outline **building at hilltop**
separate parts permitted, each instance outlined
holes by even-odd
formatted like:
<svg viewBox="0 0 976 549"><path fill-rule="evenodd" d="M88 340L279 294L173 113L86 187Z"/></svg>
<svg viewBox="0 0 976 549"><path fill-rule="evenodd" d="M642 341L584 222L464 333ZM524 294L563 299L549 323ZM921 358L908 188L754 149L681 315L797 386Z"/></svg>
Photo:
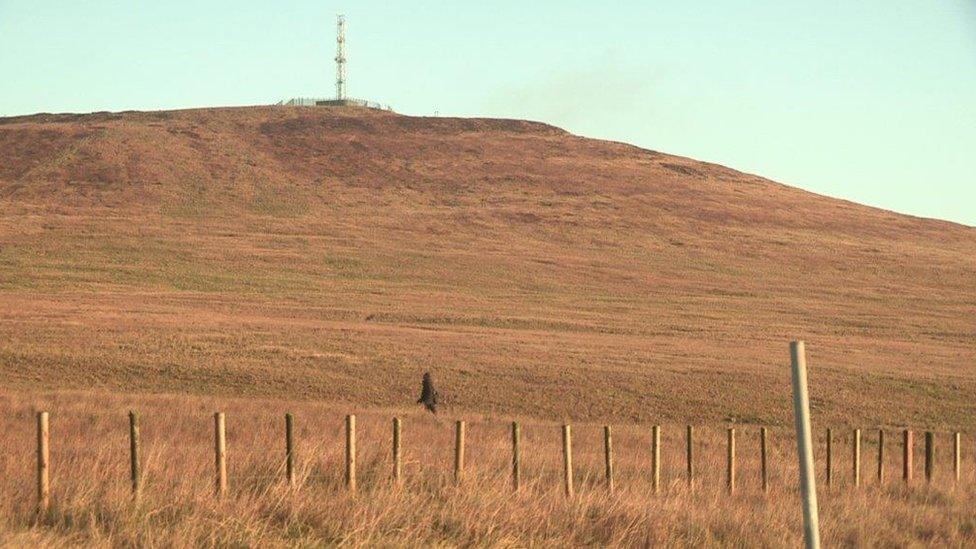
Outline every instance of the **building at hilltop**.
<svg viewBox="0 0 976 549"><path fill-rule="evenodd" d="M367 100L348 97L346 93L346 68L345 45L345 18L341 14L337 16L337 53L335 58L336 66L336 95L332 98L300 97L280 101L276 105L285 106L307 106L330 107L359 107L386 110L392 110L389 106Z"/></svg>

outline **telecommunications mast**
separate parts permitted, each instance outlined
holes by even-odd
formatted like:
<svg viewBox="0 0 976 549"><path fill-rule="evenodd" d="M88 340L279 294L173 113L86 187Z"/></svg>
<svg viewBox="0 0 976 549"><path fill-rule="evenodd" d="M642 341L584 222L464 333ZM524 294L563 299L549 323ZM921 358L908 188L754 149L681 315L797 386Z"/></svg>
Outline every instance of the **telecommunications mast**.
<svg viewBox="0 0 976 549"><path fill-rule="evenodd" d="M341 101L346 98L346 71L345 66L346 62L345 53L345 22L344 15L337 15L337 53L335 58L336 64L336 100Z"/></svg>
<svg viewBox="0 0 976 549"><path fill-rule="evenodd" d="M341 14L337 14L336 39L337 48L335 57L336 67L335 96L330 98L318 97L296 97L279 101L276 105L287 106L320 107L355 107L393 111L389 106L362 99L355 99L347 97L346 82L345 30L345 17Z"/></svg>

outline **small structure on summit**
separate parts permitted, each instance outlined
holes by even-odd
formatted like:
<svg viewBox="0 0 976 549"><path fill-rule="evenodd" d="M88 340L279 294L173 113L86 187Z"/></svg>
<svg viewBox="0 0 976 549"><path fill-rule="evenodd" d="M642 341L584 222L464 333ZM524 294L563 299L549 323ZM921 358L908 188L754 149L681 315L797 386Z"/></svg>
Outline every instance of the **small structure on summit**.
<svg viewBox="0 0 976 549"><path fill-rule="evenodd" d="M365 100L348 97L346 93L346 67L345 44L345 17L340 14L337 18L337 51L335 59L336 65L336 94L334 98L299 97L281 101L276 105L283 106L355 107L360 107L384 110L392 110L389 106Z"/></svg>

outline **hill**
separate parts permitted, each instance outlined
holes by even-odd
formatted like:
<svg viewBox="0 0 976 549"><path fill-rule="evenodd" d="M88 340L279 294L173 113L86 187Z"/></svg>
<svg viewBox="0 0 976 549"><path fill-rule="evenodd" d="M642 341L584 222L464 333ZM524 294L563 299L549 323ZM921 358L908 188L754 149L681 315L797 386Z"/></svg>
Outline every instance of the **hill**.
<svg viewBox="0 0 976 549"><path fill-rule="evenodd" d="M9 391L91 389L115 392L171 392L349 402L361 406L396 406L411 402L423 370L432 370L452 409L550 418L787 423L789 419L787 340L800 337L809 343L814 412L830 421L972 427L976 386L976 228L912 217L818 195L720 166L606 141L586 139L545 124L510 120L411 117L359 109L257 107L77 115L39 115L0 119L0 378Z"/></svg>

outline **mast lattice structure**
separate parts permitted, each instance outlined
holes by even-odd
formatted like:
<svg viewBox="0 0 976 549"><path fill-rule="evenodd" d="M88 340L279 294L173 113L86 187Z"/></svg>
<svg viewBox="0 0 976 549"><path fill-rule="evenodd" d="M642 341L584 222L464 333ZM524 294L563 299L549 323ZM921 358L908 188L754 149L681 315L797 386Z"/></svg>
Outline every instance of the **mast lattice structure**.
<svg viewBox="0 0 976 549"><path fill-rule="evenodd" d="M336 64L336 99L340 101L346 99L346 68L345 45L345 20L344 15L337 15L337 53L335 58Z"/></svg>

